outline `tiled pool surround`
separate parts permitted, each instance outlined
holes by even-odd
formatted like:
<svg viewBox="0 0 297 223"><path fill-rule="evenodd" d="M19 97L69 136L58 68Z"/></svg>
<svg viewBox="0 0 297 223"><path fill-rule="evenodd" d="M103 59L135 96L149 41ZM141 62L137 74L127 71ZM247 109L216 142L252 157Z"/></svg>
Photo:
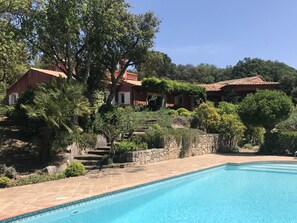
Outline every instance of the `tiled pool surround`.
<svg viewBox="0 0 297 223"><path fill-rule="evenodd" d="M292 157L264 156L260 156L224 155L217 155L211 154L183 159L171 160L158 163L121 169L117 169L105 170L101 172L90 174L86 176L25 186L0 190L0 219L3 219L26 213L43 209L91 197L108 193L117 190L136 186L142 184L199 170L223 164L230 162L237 163L261 161L290 161L294 162L297 160Z"/></svg>

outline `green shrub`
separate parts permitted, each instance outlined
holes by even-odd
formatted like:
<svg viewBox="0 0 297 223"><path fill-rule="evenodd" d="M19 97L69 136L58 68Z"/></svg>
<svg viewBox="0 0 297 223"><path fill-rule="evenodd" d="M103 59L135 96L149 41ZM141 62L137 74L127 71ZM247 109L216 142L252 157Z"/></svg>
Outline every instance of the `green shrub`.
<svg viewBox="0 0 297 223"><path fill-rule="evenodd" d="M143 141L147 142L149 148L164 148L167 141L175 140L176 142L182 146L182 149L184 149L186 154L187 151L191 145L198 142L202 131L200 131L196 129L191 129L181 128L177 129L169 128L158 130L151 128L146 131L146 133L143 137Z"/></svg>
<svg viewBox="0 0 297 223"><path fill-rule="evenodd" d="M221 117L214 106L210 103L202 103L200 106L193 111L193 118L191 123L191 127L194 128L198 128L209 133L218 133L218 129L220 121L221 121Z"/></svg>
<svg viewBox="0 0 297 223"><path fill-rule="evenodd" d="M278 124L277 123L277 128L282 130L283 131L297 131L297 108L295 108L291 115L290 114L289 118L283 121Z"/></svg>
<svg viewBox="0 0 297 223"><path fill-rule="evenodd" d="M177 111L178 115L182 116L189 117L191 116L191 112L188 110L184 108L179 108Z"/></svg>
<svg viewBox="0 0 297 223"><path fill-rule="evenodd" d="M217 110L220 115L227 114L237 114L238 105L230 103L223 101L225 102L220 102Z"/></svg>
<svg viewBox="0 0 297 223"><path fill-rule="evenodd" d="M179 158L185 158L186 154L185 150L182 149L179 154Z"/></svg>
<svg viewBox="0 0 297 223"><path fill-rule="evenodd" d="M79 162L73 162L66 168L65 172L65 176L68 177L73 177L83 175L86 173L86 170L83 164Z"/></svg>
<svg viewBox="0 0 297 223"><path fill-rule="evenodd" d="M10 186L11 184L11 180L7 177L3 176L5 177L0 177L0 188L5 188Z"/></svg>
<svg viewBox="0 0 297 223"><path fill-rule="evenodd" d="M38 183L50 181L55 180L63 179L65 178L65 174L62 172L63 173L53 174L55 175L41 174L34 174L24 177L18 179L15 184L16 186L20 186L25 185Z"/></svg>
<svg viewBox="0 0 297 223"><path fill-rule="evenodd" d="M274 132L272 133L266 133L265 136L265 140L264 144L261 148L261 151L268 154L285 155L290 154L294 154L297 150L297 132Z"/></svg>
<svg viewBox="0 0 297 223"><path fill-rule="evenodd" d="M150 127L145 131L145 135L141 136L143 137L143 141L146 142L149 148L163 148L164 146L164 133L162 129Z"/></svg>
<svg viewBox="0 0 297 223"><path fill-rule="evenodd" d="M126 140L124 140L119 143L115 145L115 151L121 153L131 151L144 150L148 148L148 144L145 142L137 142Z"/></svg>
<svg viewBox="0 0 297 223"><path fill-rule="evenodd" d="M0 116L4 116L11 117L14 110L14 107L12 106L4 105L6 106L1 106L1 103L0 106Z"/></svg>
<svg viewBox="0 0 297 223"><path fill-rule="evenodd" d="M168 111L168 115L173 116L178 116L178 112L175 110L171 109Z"/></svg>
<svg viewBox="0 0 297 223"><path fill-rule="evenodd" d="M76 138L78 142L80 148L83 149L91 149L95 147L96 145L97 140L97 136L94 134L85 132L80 134L76 137Z"/></svg>
<svg viewBox="0 0 297 223"><path fill-rule="evenodd" d="M248 143L246 144L244 144L243 148L246 149L252 149L253 145L252 147L252 144Z"/></svg>

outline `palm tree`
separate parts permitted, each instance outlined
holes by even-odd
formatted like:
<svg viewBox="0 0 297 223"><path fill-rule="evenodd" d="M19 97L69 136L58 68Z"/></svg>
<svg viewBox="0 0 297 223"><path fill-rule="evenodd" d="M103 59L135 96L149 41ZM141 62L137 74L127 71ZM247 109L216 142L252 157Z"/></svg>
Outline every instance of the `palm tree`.
<svg viewBox="0 0 297 223"><path fill-rule="evenodd" d="M78 124L78 118L85 116L90 114L90 108L88 100L83 96L84 90L84 86L78 83L61 79L57 79L47 85L40 85L35 91L33 103L28 105L21 105L25 110L30 119L41 120L44 124L42 131L42 135L43 143L46 149L45 152L46 156L44 158L49 162L53 157L54 153L53 148L53 144L58 135L62 132L69 134L78 133L83 131Z"/></svg>

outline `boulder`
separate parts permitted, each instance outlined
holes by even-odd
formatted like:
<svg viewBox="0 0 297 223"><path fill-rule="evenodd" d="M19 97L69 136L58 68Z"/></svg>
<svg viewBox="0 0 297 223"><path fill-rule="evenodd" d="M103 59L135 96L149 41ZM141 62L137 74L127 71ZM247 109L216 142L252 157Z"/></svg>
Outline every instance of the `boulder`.
<svg viewBox="0 0 297 223"><path fill-rule="evenodd" d="M57 173L58 172L58 168L55 166L48 166L44 168L44 170L43 168L41 172L46 174L53 175Z"/></svg>

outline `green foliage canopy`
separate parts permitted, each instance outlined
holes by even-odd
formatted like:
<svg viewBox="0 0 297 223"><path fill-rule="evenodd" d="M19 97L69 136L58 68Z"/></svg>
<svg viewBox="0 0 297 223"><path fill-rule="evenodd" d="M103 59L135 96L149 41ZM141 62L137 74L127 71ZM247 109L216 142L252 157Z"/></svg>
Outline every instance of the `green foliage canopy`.
<svg viewBox="0 0 297 223"><path fill-rule="evenodd" d="M247 124L253 126L263 126L266 130L270 130L274 128L276 124L288 118L292 110L293 104L291 98L286 95L282 92L276 91L263 90L265 91L258 91L254 94L249 94L239 105L238 111L239 115L243 122Z"/></svg>
<svg viewBox="0 0 297 223"><path fill-rule="evenodd" d="M206 92L205 88L202 87L195 84L170 80L167 80L155 78L145 78L142 82L142 86L156 92L173 94L177 95L182 94L197 95L205 101L206 97Z"/></svg>
<svg viewBox="0 0 297 223"><path fill-rule="evenodd" d="M128 11L130 6L123 0L69 0L65 1L55 0L47 1L33 0L28 10L17 15L18 29L30 47L32 55L42 55L44 60L55 64L67 75L69 79L74 78L84 83L88 83L91 96L95 92L98 81L102 79L108 70L111 81L111 92L105 102L110 105L115 93L118 84L128 67L132 65L136 65L144 60L147 50L153 46L155 34L158 30L159 26L159 21L151 11L140 15L136 15ZM122 65L117 76L118 65L120 61Z"/></svg>

